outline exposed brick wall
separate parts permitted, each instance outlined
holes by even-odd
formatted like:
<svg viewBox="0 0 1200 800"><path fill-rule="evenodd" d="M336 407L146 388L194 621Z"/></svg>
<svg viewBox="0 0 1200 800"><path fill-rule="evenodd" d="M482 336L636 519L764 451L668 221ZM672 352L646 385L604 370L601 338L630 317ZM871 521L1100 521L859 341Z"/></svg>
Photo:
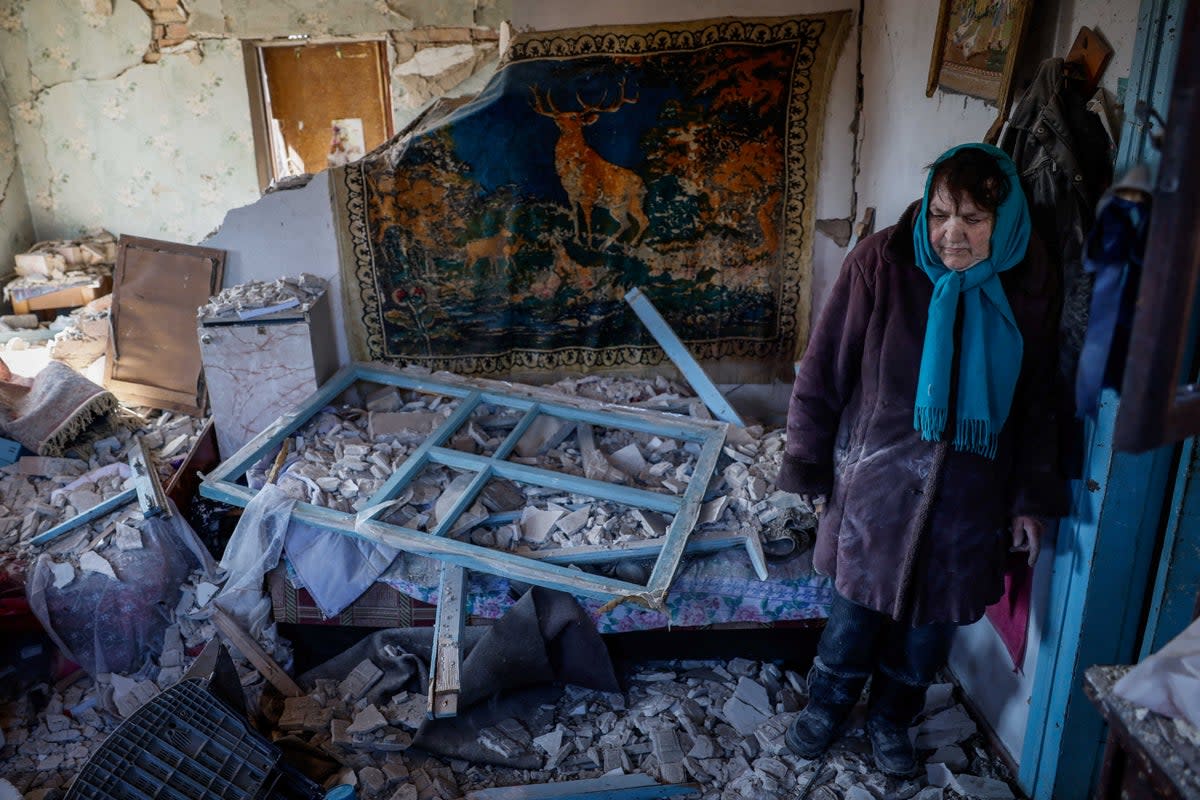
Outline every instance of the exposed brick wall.
<svg viewBox="0 0 1200 800"><path fill-rule="evenodd" d="M145 62L155 62L160 59L162 49L181 44L189 39L190 34L187 23L188 15L185 7L181 5L180 0L135 0L148 13L152 22L152 39L149 47L143 58Z"/></svg>

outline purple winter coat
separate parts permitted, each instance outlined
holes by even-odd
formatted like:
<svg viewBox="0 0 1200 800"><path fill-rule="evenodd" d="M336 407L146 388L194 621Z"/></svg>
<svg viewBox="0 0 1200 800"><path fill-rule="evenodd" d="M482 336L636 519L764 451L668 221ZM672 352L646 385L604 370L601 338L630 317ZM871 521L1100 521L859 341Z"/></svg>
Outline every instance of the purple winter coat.
<svg viewBox="0 0 1200 800"><path fill-rule="evenodd" d="M908 208L897 224L865 239L850 253L815 326L797 374L789 407L786 452L777 485L801 494L827 494L829 499L819 525L813 565L831 578L845 598L913 625L937 622L971 623L1000 598L1012 515L1062 516L1067 510L1066 483L1057 471L1057 440L1052 401L1057 349L1058 282L1040 244L1032 238L1026 259L1000 276L1023 339L1023 360L1010 414L1001 432L995 459L957 451L946 443L922 441L913 424L916 387L933 284L915 264L911 233L919 202ZM946 429L953 434L953 409Z"/></svg>

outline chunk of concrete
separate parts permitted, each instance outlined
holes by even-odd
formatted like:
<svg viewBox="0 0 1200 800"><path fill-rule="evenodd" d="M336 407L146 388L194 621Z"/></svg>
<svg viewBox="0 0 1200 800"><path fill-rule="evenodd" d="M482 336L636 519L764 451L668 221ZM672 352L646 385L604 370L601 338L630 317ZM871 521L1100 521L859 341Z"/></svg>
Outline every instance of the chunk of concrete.
<svg viewBox="0 0 1200 800"><path fill-rule="evenodd" d="M977 728L974 722L960 706L955 706L939 713L921 723L915 745L921 749L935 749L946 745L955 744L963 741L976 732Z"/></svg>
<svg viewBox="0 0 1200 800"><path fill-rule="evenodd" d="M554 508L540 509L531 506L524 508L519 524L523 539L535 544L540 544L545 542L550 532L560 518L564 515L562 510Z"/></svg>
<svg viewBox="0 0 1200 800"><path fill-rule="evenodd" d="M79 560L81 569L86 572L93 572L105 575L111 579L118 580L118 579L110 563L104 558L94 551L87 551L81 555Z"/></svg>
<svg viewBox="0 0 1200 800"><path fill-rule="evenodd" d="M1014 796L1009 786L1005 783L995 779L970 775L956 775L950 787L958 791L962 795L973 800L1012 800Z"/></svg>
<svg viewBox="0 0 1200 800"><path fill-rule="evenodd" d="M515 450L518 455L525 458L530 458L545 454L559 445L573 432L577 422L545 414L539 414L515 445Z"/></svg>

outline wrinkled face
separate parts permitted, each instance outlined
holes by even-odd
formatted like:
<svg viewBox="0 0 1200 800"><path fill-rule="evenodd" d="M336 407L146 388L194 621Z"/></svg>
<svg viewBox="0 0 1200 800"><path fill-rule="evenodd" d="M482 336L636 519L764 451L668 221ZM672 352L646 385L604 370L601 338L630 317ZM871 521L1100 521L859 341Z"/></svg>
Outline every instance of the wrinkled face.
<svg viewBox="0 0 1200 800"><path fill-rule="evenodd" d="M930 198L928 209L929 241L944 265L953 271L961 271L973 266L988 257L990 253L990 238L993 231L995 215L976 205L969 195L964 194L957 203L942 184L937 184Z"/></svg>

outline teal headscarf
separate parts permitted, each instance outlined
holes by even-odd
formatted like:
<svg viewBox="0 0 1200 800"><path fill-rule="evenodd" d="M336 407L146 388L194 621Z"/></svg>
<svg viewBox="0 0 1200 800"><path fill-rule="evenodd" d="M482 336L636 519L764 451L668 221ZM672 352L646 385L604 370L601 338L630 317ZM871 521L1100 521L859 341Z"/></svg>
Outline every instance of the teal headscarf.
<svg viewBox="0 0 1200 800"><path fill-rule="evenodd" d="M1003 151L990 145L972 142L947 150L929 171L924 197L913 231L916 262L934 284L925 335L913 421L923 440L940 441L947 420L954 349L954 329L958 297L962 296L963 322L958 368L954 449L994 458L1000 432L1009 413L1021 365L1023 341L998 274L1018 264L1025 256L1031 228L1028 208L1013 162ZM929 241L928 210L935 167L964 148L977 148L994 157L1009 180L1009 193L996 211L988 258L966 270L956 272L945 267Z"/></svg>

